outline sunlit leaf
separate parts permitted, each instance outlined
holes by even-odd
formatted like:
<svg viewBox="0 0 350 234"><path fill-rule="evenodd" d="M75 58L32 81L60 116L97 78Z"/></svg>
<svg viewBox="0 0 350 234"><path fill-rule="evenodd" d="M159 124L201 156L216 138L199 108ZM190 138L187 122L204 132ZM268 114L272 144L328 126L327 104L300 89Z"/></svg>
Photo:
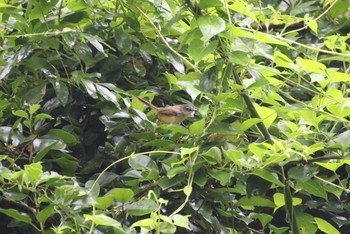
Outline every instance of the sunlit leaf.
<svg viewBox="0 0 350 234"><path fill-rule="evenodd" d="M217 16L211 16L205 15L200 17L199 17L197 21L199 27L202 33L204 38L204 42L206 42L208 41L214 36L225 30L226 26L225 25L225 21L221 18Z"/></svg>
<svg viewBox="0 0 350 234"><path fill-rule="evenodd" d="M328 234L340 234L340 233L335 227L325 220L320 218L314 217L316 218L314 218L317 225L320 230Z"/></svg>
<svg viewBox="0 0 350 234"><path fill-rule="evenodd" d="M276 173L270 172L265 169L261 168L254 170L254 174L266 180L279 186L283 186L283 184L278 178Z"/></svg>
<svg viewBox="0 0 350 234"><path fill-rule="evenodd" d="M189 54L193 60L197 63L206 56L214 51L218 45L218 41L213 41L211 42L207 45L205 45L203 41L196 39L194 40L192 40L189 46L188 51Z"/></svg>
<svg viewBox="0 0 350 234"><path fill-rule="evenodd" d="M266 127L267 128L269 128L275 120L277 117L277 112L274 110L270 108L265 107L254 104L254 106L257 110L258 113L262 120L262 121Z"/></svg>
<svg viewBox="0 0 350 234"><path fill-rule="evenodd" d="M86 221L92 221L97 225L109 226L118 228L121 227L121 224L116 220L104 214L98 214L92 215L84 214L84 217Z"/></svg>
<svg viewBox="0 0 350 234"><path fill-rule="evenodd" d="M190 230L189 223L189 216L185 216L177 214L172 217L172 218L174 222L175 225L178 226L185 228L189 230Z"/></svg>
<svg viewBox="0 0 350 234"><path fill-rule="evenodd" d="M299 181L298 181L297 185L303 189L307 192L318 197L320 197L326 200L327 200L327 194L323 187L316 181L314 180L309 180L305 182Z"/></svg>

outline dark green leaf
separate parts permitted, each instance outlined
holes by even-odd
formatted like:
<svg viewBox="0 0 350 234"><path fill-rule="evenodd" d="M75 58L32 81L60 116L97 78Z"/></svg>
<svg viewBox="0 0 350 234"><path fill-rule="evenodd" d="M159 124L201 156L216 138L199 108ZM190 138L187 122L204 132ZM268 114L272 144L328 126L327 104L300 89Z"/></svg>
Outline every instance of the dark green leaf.
<svg viewBox="0 0 350 234"><path fill-rule="evenodd" d="M153 200L149 199L142 199L132 204L131 204L127 207L127 211L129 215L136 216L142 216L150 213L155 211L157 209L157 205Z"/></svg>
<svg viewBox="0 0 350 234"><path fill-rule="evenodd" d="M32 223L31 217L22 212L21 213L17 210L13 209L6 209L0 208L0 212L19 221L30 224Z"/></svg>
<svg viewBox="0 0 350 234"><path fill-rule="evenodd" d="M114 39L115 38L116 45L118 49L119 50L124 54L129 53L132 48L132 42L130 39L129 35L124 31L120 29L116 29L114 35L115 35Z"/></svg>

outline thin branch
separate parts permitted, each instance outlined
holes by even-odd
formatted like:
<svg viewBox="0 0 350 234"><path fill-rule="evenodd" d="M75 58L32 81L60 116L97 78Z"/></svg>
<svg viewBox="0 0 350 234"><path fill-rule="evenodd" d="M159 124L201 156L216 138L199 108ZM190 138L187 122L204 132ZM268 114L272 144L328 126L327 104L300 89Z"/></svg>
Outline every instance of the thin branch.
<svg viewBox="0 0 350 234"><path fill-rule="evenodd" d="M306 45L293 40L282 37L278 35L277 36L275 35L269 34L262 32L258 32L272 38L273 38L280 41L283 41L289 44L294 44L304 48L308 49L322 53L333 55L337 55L345 57L350 57L350 54L342 53L321 49L311 46ZM248 31L254 33L256 33L256 30L254 30L246 28L240 28L243 30Z"/></svg>
<svg viewBox="0 0 350 234"><path fill-rule="evenodd" d="M261 119L256 109L251 101L249 97L246 93L241 93L242 96L248 108L251 113L252 117L255 118ZM271 144L274 144L274 142L271 136L263 122L257 123L257 125L258 128L261 132L266 141L267 141ZM235 68L233 66L233 73L235 81L237 84L242 85L242 83L240 80Z"/></svg>
<svg viewBox="0 0 350 234"><path fill-rule="evenodd" d="M150 23L157 33L158 35L166 46L171 51L175 54L181 59L188 65L194 69L196 71L201 73L199 69L193 64L183 56L177 51L168 43L166 39L162 34L161 32L148 16L134 1L133 4L136 8L146 20Z"/></svg>
<svg viewBox="0 0 350 234"><path fill-rule="evenodd" d="M344 159L344 156L338 155L327 155L323 156L315 158L304 160L306 159L294 160L287 163L288 166L293 165L300 164L298 163L306 164L310 164L316 162L326 161L334 159Z"/></svg>

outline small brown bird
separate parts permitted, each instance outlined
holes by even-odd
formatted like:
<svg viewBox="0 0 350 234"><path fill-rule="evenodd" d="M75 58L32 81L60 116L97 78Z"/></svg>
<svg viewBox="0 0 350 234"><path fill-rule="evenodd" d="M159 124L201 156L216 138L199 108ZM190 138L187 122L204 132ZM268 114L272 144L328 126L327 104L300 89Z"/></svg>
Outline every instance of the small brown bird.
<svg viewBox="0 0 350 234"><path fill-rule="evenodd" d="M171 106L161 107L157 107L155 106L151 103L139 97L135 96L134 96L136 99L153 109L157 112L156 115L158 120L165 123L170 124L176 124L180 123L188 117L192 115L196 110L194 106L190 104L183 104Z"/></svg>

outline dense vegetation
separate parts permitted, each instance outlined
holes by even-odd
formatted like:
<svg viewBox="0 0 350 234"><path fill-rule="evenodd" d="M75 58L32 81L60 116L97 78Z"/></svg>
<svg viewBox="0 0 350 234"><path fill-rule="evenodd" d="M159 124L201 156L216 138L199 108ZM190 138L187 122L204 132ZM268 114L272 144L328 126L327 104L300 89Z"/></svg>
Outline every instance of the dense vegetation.
<svg viewBox="0 0 350 234"><path fill-rule="evenodd" d="M299 0L250 1L236 0L90 0L0 0L1 31L0 86L0 229L6 233L286 233L347 233L350 229L349 181L350 161L350 100L349 95L350 73L350 13L348 0L303 1ZM158 106L193 103L198 110L195 116L177 125L157 123L155 113L132 96L145 98Z"/></svg>

